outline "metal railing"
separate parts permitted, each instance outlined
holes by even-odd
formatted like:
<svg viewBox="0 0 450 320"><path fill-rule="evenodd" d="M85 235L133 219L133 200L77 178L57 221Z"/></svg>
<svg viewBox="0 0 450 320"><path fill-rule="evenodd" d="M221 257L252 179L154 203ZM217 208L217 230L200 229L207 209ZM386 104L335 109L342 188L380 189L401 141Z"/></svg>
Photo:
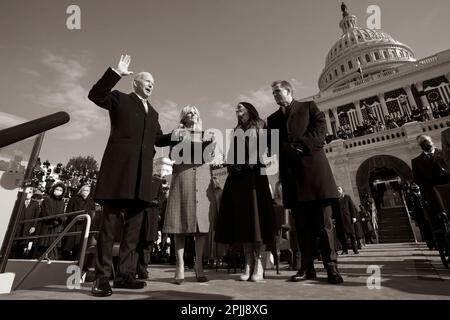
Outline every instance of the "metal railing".
<svg viewBox="0 0 450 320"><path fill-rule="evenodd" d="M84 210L81 211L77 211L65 214L61 214L45 217L20 221L19 223L24 223L28 222L48 220L52 220L58 217L61 217L79 214L69 223L61 233L55 234L51 234L39 236L18 237L13 240L24 240L29 239L48 238L58 236L51 244L47 249L38 259L29 270L25 274L18 283L14 286L13 290L18 289L28 277L36 268L40 263L44 259L50 262L51 261L48 257L48 255L56 246L61 240L64 236L81 234L83 232L73 232L69 233L69 230L80 220L85 220L86 222L84 229L83 236L80 241L81 245L81 249L79 255L78 265L81 271L83 269L89 234L93 233L95 232L90 232L91 220L90 215L86 213L82 214L78 213L85 212Z"/></svg>

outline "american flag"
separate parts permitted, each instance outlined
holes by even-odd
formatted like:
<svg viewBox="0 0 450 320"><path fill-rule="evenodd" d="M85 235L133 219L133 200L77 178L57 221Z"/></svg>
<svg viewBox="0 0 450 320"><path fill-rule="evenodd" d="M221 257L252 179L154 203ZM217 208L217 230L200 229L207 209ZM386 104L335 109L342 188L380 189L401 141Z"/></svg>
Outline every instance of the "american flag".
<svg viewBox="0 0 450 320"><path fill-rule="evenodd" d="M449 105L450 101L450 84L444 83L446 84L443 84L438 87L425 91L425 93L426 97L430 104L432 108L437 108L439 104L443 102Z"/></svg>
<svg viewBox="0 0 450 320"><path fill-rule="evenodd" d="M395 117L401 117L402 115L398 101L399 100L393 100L391 101L387 101L386 104L389 114Z"/></svg>
<svg viewBox="0 0 450 320"><path fill-rule="evenodd" d="M384 119L382 110L381 105L377 102L370 105L364 104L362 108L361 107L361 111L363 118L363 120L371 122L369 121L372 119L369 119L369 113L377 119L383 123L384 123Z"/></svg>

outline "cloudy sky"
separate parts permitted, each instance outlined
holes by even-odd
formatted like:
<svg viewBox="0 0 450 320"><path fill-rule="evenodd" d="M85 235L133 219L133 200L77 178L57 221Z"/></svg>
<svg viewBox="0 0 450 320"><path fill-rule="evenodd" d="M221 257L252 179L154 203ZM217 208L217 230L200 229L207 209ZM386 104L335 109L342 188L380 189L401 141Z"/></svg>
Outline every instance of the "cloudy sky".
<svg viewBox="0 0 450 320"><path fill-rule="evenodd" d="M169 131L176 125L180 109L187 104L197 105L200 110L205 128L230 128L235 125L234 108L238 101L251 101L265 118L275 109L269 86L271 81L281 79L293 80L298 98L310 96L318 92L317 79L324 66L325 55L342 33L338 25L341 18L340 1L262 0L95 0L42 0L38 1L4 0L0 2L0 59L1 63L0 86L0 119L33 119L63 110L71 115L71 123L47 133L40 157L53 163L64 162L74 155L92 155L100 162L109 132L109 121L105 111L97 107L87 99L87 92L109 66L115 66L121 54L126 53L132 56L130 71L150 71L156 79L156 88L150 100L160 114L160 121L164 131ZM450 4L449 0L383 0L371 1L351 0L346 2L350 12L358 17L359 26L365 26L368 15L366 11L369 5L378 5L381 10L381 28L396 39L410 46L419 59L450 48L450 40L448 36ZM69 30L66 25L67 6L77 4L81 10L81 30ZM131 78L123 78L116 88L129 93L131 87Z"/></svg>

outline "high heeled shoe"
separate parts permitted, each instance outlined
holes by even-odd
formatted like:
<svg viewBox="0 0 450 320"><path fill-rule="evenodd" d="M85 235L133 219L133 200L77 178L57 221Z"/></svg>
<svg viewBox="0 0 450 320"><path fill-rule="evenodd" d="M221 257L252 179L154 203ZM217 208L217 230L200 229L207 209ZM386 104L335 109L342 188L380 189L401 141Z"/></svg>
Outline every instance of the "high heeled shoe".
<svg viewBox="0 0 450 320"><path fill-rule="evenodd" d="M197 263L195 263L194 268L194 270L197 282L207 282L209 281L207 277L203 274L203 273L202 271L202 275L199 275L198 271L197 270L198 266L197 268Z"/></svg>
<svg viewBox="0 0 450 320"><path fill-rule="evenodd" d="M178 278L180 279L174 278L173 281L174 284L181 285L184 283L184 278Z"/></svg>
<svg viewBox="0 0 450 320"><path fill-rule="evenodd" d="M176 267L175 276L173 280L173 283L179 285L183 284L184 282L184 266L182 270L178 265ZM179 276L182 275L181 277Z"/></svg>

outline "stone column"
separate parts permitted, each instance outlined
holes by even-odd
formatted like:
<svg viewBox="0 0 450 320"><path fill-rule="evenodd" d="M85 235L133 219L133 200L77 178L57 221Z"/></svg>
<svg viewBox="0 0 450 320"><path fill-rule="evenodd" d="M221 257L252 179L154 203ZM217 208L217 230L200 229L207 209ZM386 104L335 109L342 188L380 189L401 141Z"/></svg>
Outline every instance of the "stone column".
<svg viewBox="0 0 450 320"><path fill-rule="evenodd" d="M355 106L357 115L359 122L360 125L362 125L364 119L363 118L360 105L360 101L358 100L353 102Z"/></svg>
<svg viewBox="0 0 450 320"><path fill-rule="evenodd" d="M424 109L425 109L428 116L430 120L433 119L434 119L432 112L431 106L429 104L427 97L424 95L420 95L420 98ZM417 89L420 93L423 93L423 83L421 82L417 82L419 83L415 83L415 85Z"/></svg>
<svg viewBox="0 0 450 320"><path fill-rule="evenodd" d="M331 134L333 133L332 129L331 122L329 115L329 111L328 109L324 111L325 115L326 122L328 133Z"/></svg>
<svg viewBox="0 0 450 320"><path fill-rule="evenodd" d="M384 116L387 115L389 115L389 113L384 96L384 93L380 93L382 94L378 94L378 98L380 102Z"/></svg>
<svg viewBox="0 0 450 320"><path fill-rule="evenodd" d="M334 107L332 110L336 123L336 128L337 130L340 126L340 122L338 116L337 107Z"/></svg>
<svg viewBox="0 0 450 320"><path fill-rule="evenodd" d="M410 86L406 86L402 88L405 90L405 91L407 95L409 102L411 108L413 105L417 107L417 104L412 93L411 88Z"/></svg>

